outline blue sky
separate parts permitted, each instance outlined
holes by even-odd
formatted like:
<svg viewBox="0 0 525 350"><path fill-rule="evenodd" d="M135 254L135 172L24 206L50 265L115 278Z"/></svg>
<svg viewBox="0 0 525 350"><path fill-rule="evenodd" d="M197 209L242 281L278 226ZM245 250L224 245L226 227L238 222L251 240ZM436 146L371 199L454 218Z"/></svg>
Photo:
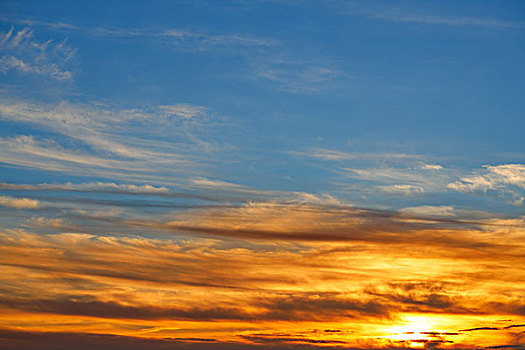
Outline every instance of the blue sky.
<svg viewBox="0 0 525 350"><path fill-rule="evenodd" d="M516 184L503 182L490 190L490 203L486 203L486 187L459 193L447 185L472 176L491 176L485 165L516 164L518 176L523 176L524 146L524 7L521 2L357 2L294 2L194 1L129 4L125 2L35 2L4 2L2 14L2 99L6 108L13 104L24 110L16 117L2 110L2 145L13 151L14 142L35 142L45 153L60 149L69 155L118 158L131 176L133 160L111 147L132 146L137 152L149 149L164 160L156 162L157 171L139 178L114 176L107 170L86 169L77 159L64 165L60 159L27 160L30 152L4 155L2 176L6 182L50 182L102 180L176 185L200 178L228 182L260 190L276 190L335 195L345 202L368 206L404 207L415 204L489 206L514 212L523 195L523 178ZM101 145L50 119L37 121L28 109L45 108L50 114L75 112L85 115L83 125L88 133L96 129L100 138L115 138L115 145ZM124 116L130 111L143 116L125 121L94 123L92 114ZM170 157L179 159L180 165L170 163ZM148 146L140 144L142 139L152 143ZM47 163L62 163L53 169ZM475 196L480 189L484 199Z"/></svg>

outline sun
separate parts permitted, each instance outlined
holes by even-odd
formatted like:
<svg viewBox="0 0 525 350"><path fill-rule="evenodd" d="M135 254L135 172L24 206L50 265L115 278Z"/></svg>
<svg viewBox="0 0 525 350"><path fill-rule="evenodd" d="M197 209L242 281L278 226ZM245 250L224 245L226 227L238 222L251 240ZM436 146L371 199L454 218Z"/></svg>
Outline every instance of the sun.
<svg viewBox="0 0 525 350"><path fill-rule="evenodd" d="M429 336L425 333L432 330L434 323L427 318L423 316L407 316L400 322L402 323L386 330L387 334L388 332L387 338L392 340L399 341L407 341L421 339L425 339Z"/></svg>

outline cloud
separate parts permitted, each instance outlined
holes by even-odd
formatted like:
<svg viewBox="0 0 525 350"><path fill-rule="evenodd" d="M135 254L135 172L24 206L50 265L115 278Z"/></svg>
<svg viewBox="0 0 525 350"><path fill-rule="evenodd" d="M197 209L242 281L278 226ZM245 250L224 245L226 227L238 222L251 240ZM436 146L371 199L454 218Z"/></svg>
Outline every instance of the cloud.
<svg viewBox="0 0 525 350"><path fill-rule="evenodd" d="M443 169L443 166L439 165L424 164L423 167L424 169L433 170L439 170Z"/></svg>
<svg viewBox="0 0 525 350"><path fill-rule="evenodd" d="M348 176L371 181L412 181L420 183L425 183L429 181L426 175L417 172L410 168L386 168L370 168L366 169L352 168L343 168L343 170L347 171Z"/></svg>
<svg viewBox="0 0 525 350"><path fill-rule="evenodd" d="M6 33L0 34L0 67L0 72L4 73L13 70L27 74L39 75L59 81L67 81L72 79L73 75L71 71L65 69L68 62L75 56L76 50L67 44L65 40L59 43L54 43L53 40L42 41L40 42L34 39L34 31L27 27L16 32L13 27Z"/></svg>
<svg viewBox="0 0 525 350"><path fill-rule="evenodd" d="M286 58L264 57L263 59L257 60L252 64L254 73L252 78L264 80L281 90L293 93L308 93L319 92L327 89L333 86L341 79L346 78L345 74L334 67L326 63L304 61L304 58L298 60Z"/></svg>
<svg viewBox="0 0 525 350"><path fill-rule="evenodd" d="M211 126L217 127L217 118L213 118L204 107L185 104L163 105L154 108L115 110L93 105L70 104L65 102L57 104L34 104L22 102L2 101L0 105L0 119L26 124L39 128L45 134L33 135L24 135L0 138L0 147L4 149L1 159L6 163L65 172L72 174L93 176L118 177L135 181L153 181L173 179L169 174L176 168L180 174L195 171L200 160L206 159L208 154L216 153L221 149L207 133ZM46 133L57 133L59 137L45 137Z"/></svg>
<svg viewBox="0 0 525 350"><path fill-rule="evenodd" d="M7 207L9 207L19 209L36 209L40 207L40 202L37 200L26 198L19 198L7 196L0 196L0 205Z"/></svg>
<svg viewBox="0 0 525 350"><path fill-rule="evenodd" d="M504 28L522 28L525 26L523 22L505 21L488 18L464 17L455 17L435 16L424 14L405 13L395 12L377 12L372 16L378 19L384 19L399 22L404 22L424 24L446 25L455 26L476 26L481 27Z"/></svg>
<svg viewBox="0 0 525 350"><path fill-rule="evenodd" d="M262 343L285 344L306 344L332 344L336 345L347 344L347 342L339 340L322 340L310 339L302 337L289 337L281 335L274 336L270 335L262 334L255 335L246 335L242 337L256 343Z"/></svg>
<svg viewBox="0 0 525 350"><path fill-rule="evenodd" d="M451 181L454 170L445 168L441 165L425 163L426 155L386 152L367 153L359 152L349 152L320 148L312 148L305 151L293 151L289 154L303 156L328 162L338 176L335 182L338 187L356 189L364 193L370 193L382 196L385 192L399 195L412 196L427 193L445 192L447 183Z"/></svg>
<svg viewBox="0 0 525 350"><path fill-rule="evenodd" d="M385 186L378 186L381 190L388 193L399 194L410 195L414 195L424 193L424 188L420 186L408 185L403 185L395 184L397 185Z"/></svg>
<svg viewBox="0 0 525 350"><path fill-rule="evenodd" d="M212 350L278 350L283 348L281 344L255 344L244 341L221 341L216 339L197 337L191 338L173 337L158 339L154 339L141 337L99 333L65 332L46 332L38 331L30 332L7 329L0 329L0 335L4 345L10 349L17 350L32 348L36 348L44 350L67 350L71 349L71 344L75 344L75 348L79 350L90 350L94 348L104 350L176 350L180 349L189 350L199 350L204 348ZM323 347L318 344L315 346L301 345L296 349L305 350L333 350L332 346Z"/></svg>
<svg viewBox="0 0 525 350"><path fill-rule="evenodd" d="M175 233L184 233L204 237L220 237L233 239L292 242L371 242L389 245L412 245L432 247L442 247L455 246L462 249L481 249L488 251L492 249L508 249L507 254L518 247L507 246L480 233L489 230L503 230L507 228L519 235L522 231L523 224L520 220L513 222L482 220L462 220L457 218L441 217L430 215L416 215L343 206L320 206L305 204L255 203L251 202L238 206L228 206L189 210L160 221L136 218L129 220L113 219L110 224L124 227L141 227ZM469 235L456 236L457 231L469 232Z"/></svg>
<svg viewBox="0 0 525 350"><path fill-rule="evenodd" d="M187 104L176 104L172 105L162 105L157 107L158 110L164 111L169 115L177 116L189 120L205 115L206 110L204 107Z"/></svg>
<svg viewBox="0 0 525 350"><path fill-rule="evenodd" d="M114 191L124 193L128 192L133 193L164 193L169 191L168 187L158 186L154 186L146 184L145 185L127 184L119 184L112 182L99 182L75 184L70 182L63 184L46 184L48 183L34 185L24 184L10 184L0 183L0 188L14 190L54 190L77 191Z"/></svg>
<svg viewBox="0 0 525 350"><path fill-rule="evenodd" d="M460 27L481 27L495 29L520 29L525 27L525 22L502 20L496 18L484 17L478 17L443 14L431 14L422 11L418 12L412 9L404 8L397 6L381 6L374 8L357 7L354 3L347 6L352 14L362 15L372 19L383 20L404 23L412 23L426 25L436 25Z"/></svg>
<svg viewBox="0 0 525 350"><path fill-rule="evenodd" d="M224 181L220 180L213 180L205 178L200 177L198 178L192 179L191 182L195 184L208 187L229 188L246 188L246 186L244 186Z"/></svg>
<svg viewBox="0 0 525 350"><path fill-rule="evenodd" d="M438 313L461 314L470 314L483 313L486 308L482 306L477 310L477 305L471 302L467 302L459 295L452 296L447 293L451 286L447 286L446 284L421 282L392 282L388 286L374 287L369 288L366 292L377 297L378 301L383 298L400 303L400 307L406 312L419 313L433 312Z"/></svg>
<svg viewBox="0 0 525 350"><path fill-rule="evenodd" d="M525 324L521 324L519 325L512 325L504 327L505 329L516 328L525 327Z"/></svg>
<svg viewBox="0 0 525 350"><path fill-rule="evenodd" d="M504 164L495 166L485 165L470 176L464 177L458 181L448 184L447 187L456 191L463 192L474 192L479 191L486 192L490 190L501 191L523 191L525 188L525 165L521 164Z"/></svg>
<svg viewBox="0 0 525 350"><path fill-rule="evenodd" d="M323 193L315 195L310 193L300 192L294 192L296 198L292 198L291 202L296 203L316 205L324 205L331 206L329 205L338 206L343 206L344 204L336 197L327 193Z"/></svg>
<svg viewBox="0 0 525 350"><path fill-rule="evenodd" d="M6 299L0 299L0 305L12 309L22 310L26 312L62 315L77 315L101 318L124 319L160 320L165 319L192 320L228 320L232 319L239 320L251 317L241 310L233 308L214 307L209 309L191 308L164 308L157 306L128 306L115 302L91 300L79 300L77 296L71 298L63 297L60 299L32 299L28 300Z"/></svg>
<svg viewBox="0 0 525 350"><path fill-rule="evenodd" d="M383 317L388 315L387 307L375 302L365 302L319 294L317 295L277 297L253 300L253 305L258 305L258 311L248 311L240 307L225 307L219 306L199 307L195 306L169 307L146 305L131 306L112 301L100 301L87 297L82 298L78 296L61 296L55 299L0 298L0 306L11 309L21 310L27 312L60 315L74 315L115 319L160 320L201 320L208 321L231 320L250 320L255 321L268 320L321 321L354 318L360 315Z"/></svg>
<svg viewBox="0 0 525 350"><path fill-rule="evenodd" d="M296 193L292 196L280 193L272 200L262 201L265 193L261 193L261 201L248 201L254 194L247 190L227 187L223 185L202 188L205 192L171 190L166 187L144 185L105 183L100 182L83 184L51 184L29 185L0 184L0 188L7 190L58 191L73 191L79 193L113 193L112 199L105 198L61 196L43 199L55 201L56 206L48 206L46 210L59 210L70 222L80 220L92 229L97 228L102 231L119 229L123 232L147 231L177 236L186 235L197 237L236 239L247 241L318 242L368 242L389 245L408 245L440 247L455 246L462 249L472 249L476 256L482 251L503 250L505 254L513 254L515 248L481 233L487 231L512 233L519 236L523 226L522 220L506 220L494 219L478 213L472 214L446 206L433 206L410 207L400 211L376 210L345 205L332 196ZM113 209L126 210L120 215L102 217L90 214L93 207L105 206L109 212ZM147 208L172 209L173 212L160 211L156 214L140 212ZM212 201L218 204L188 203L184 198ZM130 201L128 195L149 197ZM468 235L456 235L458 231L468 232ZM72 206L85 211L71 210ZM217 193L209 193L213 188Z"/></svg>
<svg viewBox="0 0 525 350"><path fill-rule="evenodd" d="M498 328L494 327L476 327L478 328L463 329L459 331L462 332L469 332L474 331L491 330L498 330Z"/></svg>
<svg viewBox="0 0 525 350"><path fill-rule="evenodd" d="M166 29L166 30L154 32L148 31L141 31L139 35L155 38L154 37L160 38L173 45L182 47L187 49L203 51L212 50L239 50L259 48L266 48L275 46L278 43L274 40L241 34L214 34L203 32L192 31L185 29ZM112 33L110 31L106 33Z"/></svg>
<svg viewBox="0 0 525 350"><path fill-rule="evenodd" d="M419 160L425 157L417 154L393 153L373 153L351 152L347 152L322 148L311 148L304 152L289 152L291 153L320 159L330 161L340 161L361 159L362 160L384 160L388 159L405 160Z"/></svg>
<svg viewBox="0 0 525 350"><path fill-rule="evenodd" d="M403 234L405 248L392 250L384 239L333 243L298 244L271 241L240 244L236 241L200 239L186 236L151 238L128 235L111 223L116 234L97 234L67 233L41 235L20 230L4 230L0 235L0 273L11 282L0 288L1 320L7 319L20 329L31 329L23 322L30 316L32 325L38 320L40 330L64 330L64 323L72 331L102 331L110 329L118 334L171 337L222 338L213 330L226 326L230 335L229 340L258 335L262 330L280 332L282 338L304 338L306 343L321 344L339 340L344 335L327 332L315 332L297 336L298 328L310 329L345 324L344 338L350 346L373 336L378 337L406 312L443 317L446 326L437 328L446 338L459 329L478 328L471 322L507 314L519 318L523 297L515 283L520 273L520 256L510 254L509 247L481 246L466 251L456 241L445 249L437 249L410 232ZM285 222L276 215L277 211L265 214L267 224L281 226ZM501 240L502 231L479 233L477 238ZM520 236L506 235L506 242L519 250ZM454 234L475 239L475 232L462 231ZM499 323L502 332L512 332L513 328L503 329L508 323ZM493 274L483 274L486 265L492 266ZM252 209L248 217L261 216ZM157 330L160 321L168 330ZM286 333L286 324L297 332ZM312 222L331 219L318 216ZM230 220L224 216L219 226ZM407 248L411 244L418 244L416 249ZM312 223L302 223L295 217L296 225ZM76 224L89 225L77 219ZM454 328L458 321L462 326Z"/></svg>
<svg viewBox="0 0 525 350"><path fill-rule="evenodd" d="M495 191L502 193L511 193L514 205L523 205L525 182L525 165L520 164L486 165L469 175L461 177L459 181L453 181L464 172L459 170L437 164L427 164L424 156L415 154L393 153L368 153L348 152L319 148L312 148L307 151L299 152L288 152L294 155L304 156L329 162L334 166L333 170L340 177L333 183L342 188L357 189L361 192L381 195L381 192L409 196L432 193L442 193L451 190L465 193Z"/></svg>
<svg viewBox="0 0 525 350"><path fill-rule="evenodd" d="M52 78L58 80L70 80L72 77L72 73L68 71L64 72L61 71L56 64L51 64L40 66L35 65L31 63L27 63L16 57L12 56L2 56L0 59L0 71L5 72L12 70L16 70L20 71L24 73L32 73L40 75L44 75Z"/></svg>
<svg viewBox="0 0 525 350"><path fill-rule="evenodd" d="M63 22L52 22L33 19L18 19L2 19L5 22L17 23L31 27L35 27L40 26L59 31L74 32L96 37L125 38L146 39L150 41L193 51L208 51L212 50L233 51L239 52L248 49L266 48L275 46L279 44L276 40L238 33L223 33L219 34L202 31L191 30L186 28L172 28L160 29L132 28L89 27L70 24ZM31 29L24 29L28 31Z"/></svg>
<svg viewBox="0 0 525 350"><path fill-rule="evenodd" d="M453 217L457 215L454 212L454 207L450 206L418 206L416 207L407 207L400 210L400 212L406 212L414 215L418 215L424 217L424 216L447 217Z"/></svg>
<svg viewBox="0 0 525 350"><path fill-rule="evenodd" d="M34 225L41 227L47 227L55 229L60 229L66 226L66 224L63 219L59 218L50 219L43 217L33 217L31 223Z"/></svg>
<svg viewBox="0 0 525 350"><path fill-rule="evenodd" d="M210 205L206 204L184 205L168 202L147 202L143 199L140 201L130 201L126 197L119 201L116 196L121 195L131 195L138 196L145 195L149 197L159 197L169 199L195 199L207 201L227 203L240 202L247 202L248 198L253 199L257 191L252 191L239 186L239 188L230 186L222 187L217 183L212 187L200 184L185 183L178 183L177 189L147 184L118 184L114 182L108 182L76 183L67 182L67 183L20 184L4 183L0 183L0 189L12 191L32 191L36 193L50 191L86 193L87 194L111 194L116 195L113 199L92 199L78 197L74 199L63 197L55 197L52 199L58 202L65 201L79 205L88 202L110 205L118 205L130 208L137 207L157 206L162 208L162 206L175 208L178 207L187 209L193 207L206 207ZM250 197L243 196L239 194L249 194ZM223 193L210 193L215 190ZM223 191L228 191L233 193L224 194ZM264 192L258 194L263 198ZM197 191L204 188L205 192ZM191 189L194 191L187 191Z"/></svg>
<svg viewBox="0 0 525 350"><path fill-rule="evenodd" d="M161 29L135 28L86 27L60 22L52 22L22 19L14 19L10 22L31 26L41 26L55 30L81 33L89 36L118 39L132 39L136 41L146 41L147 43L175 49L185 52L197 53L208 52L223 54L234 54L247 61L243 73L245 79L264 81L280 90L295 93L312 93L322 91L338 85L343 86L344 81L348 79L348 75L336 68L334 64L324 62L320 59L311 58L305 61L305 54L299 58L287 48L287 45L279 40L242 33L213 33L185 28L167 28ZM72 78L72 73L68 71L64 72L60 71L60 65L52 63L45 67L34 67L26 62L19 62L6 58L4 64L5 69L19 69L24 71L50 75L56 79L65 80Z"/></svg>

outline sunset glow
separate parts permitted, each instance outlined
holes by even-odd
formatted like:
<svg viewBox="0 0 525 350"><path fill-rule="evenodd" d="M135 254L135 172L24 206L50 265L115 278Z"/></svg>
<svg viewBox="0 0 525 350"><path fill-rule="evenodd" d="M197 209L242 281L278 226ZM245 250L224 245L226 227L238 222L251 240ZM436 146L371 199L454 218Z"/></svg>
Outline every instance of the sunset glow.
<svg viewBox="0 0 525 350"><path fill-rule="evenodd" d="M238 1L5 1L0 1L0 349L77 350L262 350L405 349L504 350L525 349L525 5L520 1Z"/></svg>

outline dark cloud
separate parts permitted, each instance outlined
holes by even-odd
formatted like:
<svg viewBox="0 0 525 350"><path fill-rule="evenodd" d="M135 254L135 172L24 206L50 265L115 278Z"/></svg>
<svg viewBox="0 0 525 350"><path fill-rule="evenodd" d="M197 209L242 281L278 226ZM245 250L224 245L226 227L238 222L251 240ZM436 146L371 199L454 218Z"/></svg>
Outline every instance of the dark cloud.
<svg viewBox="0 0 525 350"><path fill-rule="evenodd" d="M365 289L364 292L375 297L380 301L394 309L406 312L464 314L494 314L498 313L503 314L522 315L523 310L522 301L514 299L507 302L497 302L489 301L479 298L477 299L456 293L451 291L458 287L445 283L416 282L400 283L389 283L379 288L374 286Z"/></svg>
<svg viewBox="0 0 525 350"><path fill-rule="evenodd" d="M499 328L495 327L476 327L478 328L463 329L458 331L463 332L475 331L484 330L499 330Z"/></svg>
<svg viewBox="0 0 525 350"><path fill-rule="evenodd" d="M24 332L8 330L0 330L0 349L7 350L26 350L30 349L47 350L69 350L73 348L77 350L172 350L200 350L204 349L217 350L267 350L290 349L305 350L314 349L321 350L334 348L315 347L307 345L285 348L272 345L250 344L243 342L225 342L215 341L211 339L185 339L181 338L177 339L168 338L164 339L152 339L104 334L73 333L63 332Z"/></svg>
<svg viewBox="0 0 525 350"><path fill-rule="evenodd" d="M21 310L26 312L63 315L72 315L114 319L169 320L188 320L209 321L226 320L249 321L274 320L318 321L369 316L380 317L388 317L388 309L383 305L372 302L362 302L329 295L304 296L296 295L297 296L278 297L250 300L249 303L263 310L256 312L247 312L241 307L234 308L219 306L211 307L199 306L163 307L148 305L126 305L111 301L100 301L92 297L76 296L58 297L54 299L12 298L0 298L0 305L6 308Z"/></svg>
<svg viewBox="0 0 525 350"><path fill-rule="evenodd" d="M461 333L453 332L420 332L420 334L423 334L433 336L441 336L454 335L458 335Z"/></svg>
<svg viewBox="0 0 525 350"><path fill-rule="evenodd" d="M263 336L250 336L244 335L243 338L247 339L256 343L299 343L322 344L345 344L348 343L344 341L332 340L320 340L304 338L279 337Z"/></svg>
<svg viewBox="0 0 525 350"><path fill-rule="evenodd" d="M521 324L517 325L510 325L503 328L504 329L509 329L514 328L525 327L525 324Z"/></svg>
<svg viewBox="0 0 525 350"><path fill-rule="evenodd" d="M380 290L374 287L370 287L364 291L367 293L382 300L388 300L390 304L394 303L400 306L398 307L407 312L427 312L440 313L471 314L480 313L480 311L465 307L463 300L453 297L446 293L446 288L440 284L424 283L406 283L402 284L396 283L389 283L387 287Z"/></svg>
<svg viewBox="0 0 525 350"><path fill-rule="evenodd" d="M313 342L309 345L308 342L297 343L292 340L288 341L281 341L277 338L273 340L264 341L261 336L258 343L212 341L211 339L199 340L200 339L182 338L148 339L143 338L105 334L96 334L65 332L28 332L0 329L0 349L7 350L26 350L30 349L47 350L69 350L73 348L77 350L180 350L283 350L334 350L334 345L343 345L336 342ZM387 349L382 347L370 347L365 348L359 347L343 347L347 350L359 350L368 349L372 350ZM396 347L396 350L407 350L409 347ZM330 346L322 346L327 343Z"/></svg>
<svg viewBox="0 0 525 350"><path fill-rule="evenodd" d="M313 294L304 295L291 295L287 296L255 301L255 304L262 306L268 309L267 317L276 319L285 320L301 319L306 320L319 321L323 320L369 316L385 318L389 317L391 311L388 306L374 301L368 301L354 300L345 298L341 295L325 294Z"/></svg>
<svg viewBox="0 0 525 350"><path fill-rule="evenodd" d="M74 315L115 319L140 319L145 320L168 319L191 320L247 320L252 318L240 309L220 307L208 308L189 307L185 308L164 308L156 306L129 306L113 302L107 302L95 300L79 300L70 296L70 298L52 299L0 299L0 304L4 307L35 313L43 313L65 315Z"/></svg>

